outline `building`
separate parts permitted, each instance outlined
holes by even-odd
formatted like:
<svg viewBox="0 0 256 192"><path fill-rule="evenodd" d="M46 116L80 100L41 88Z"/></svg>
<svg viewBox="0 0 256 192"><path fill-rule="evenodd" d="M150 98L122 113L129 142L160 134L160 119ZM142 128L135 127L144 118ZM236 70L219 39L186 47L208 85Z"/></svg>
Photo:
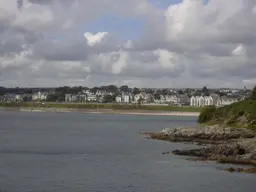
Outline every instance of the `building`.
<svg viewBox="0 0 256 192"><path fill-rule="evenodd" d="M153 103L154 101L154 97L151 93L148 93L143 95L144 97L142 98L146 99L143 101L146 103Z"/></svg>
<svg viewBox="0 0 256 192"><path fill-rule="evenodd" d="M186 94L182 94L184 95L180 95L178 98L178 103L183 106L189 106L190 104L190 99L188 95Z"/></svg>
<svg viewBox="0 0 256 192"><path fill-rule="evenodd" d="M213 105L213 100L212 96L205 96L204 99L205 101L204 105L206 106Z"/></svg>
<svg viewBox="0 0 256 192"><path fill-rule="evenodd" d="M87 95L87 101L92 102L98 101L97 100L97 96L94 94L91 93Z"/></svg>
<svg viewBox="0 0 256 192"><path fill-rule="evenodd" d="M15 100L18 101L23 101L23 96L19 94L18 94L16 95L15 96Z"/></svg>
<svg viewBox="0 0 256 192"><path fill-rule="evenodd" d="M233 103L238 102L238 99L225 96L221 97L220 97L217 102L217 106L222 106L229 105Z"/></svg>
<svg viewBox="0 0 256 192"><path fill-rule="evenodd" d="M195 95L194 97L193 95L190 99L190 106L197 106L197 103Z"/></svg>
<svg viewBox="0 0 256 192"><path fill-rule="evenodd" d="M117 96L116 99L115 99L117 103L121 103L122 101L122 97L121 96Z"/></svg>
<svg viewBox="0 0 256 192"><path fill-rule="evenodd" d="M86 102L87 100L87 95L85 94L80 94L78 95L77 96L77 102Z"/></svg>
<svg viewBox="0 0 256 192"><path fill-rule="evenodd" d="M213 105L216 106L223 106L231 104L238 101L238 99L225 96L221 97L221 98L217 96L213 95L213 96L196 96L192 96L190 99L190 106L200 107Z"/></svg>
<svg viewBox="0 0 256 192"><path fill-rule="evenodd" d="M35 93L32 95L32 99L33 101L40 100L46 100L47 99L47 95L49 94L42 92L38 91L40 92Z"/></svg>
<svg viewBox="0 0 256 192"><path fill-rule="evenodd" d="M180 98L176 95L171 95L169 99L170 99L170 102L168 102L172 105L178 105L179 103Z"/></svg>
<svg viewBox="0 0 256 192"><path fill-rule="evenodd" d="M70 94L65 94L65 102L72 102L72 97L71 99L72 95Z"/></svg>
<svg viewBox="0 0 256 192"><path fill-rule="evenodd" d="M124 94L122 96L122 102L125 103L130 103L131 102L131 98L130 95Z"/></svg>

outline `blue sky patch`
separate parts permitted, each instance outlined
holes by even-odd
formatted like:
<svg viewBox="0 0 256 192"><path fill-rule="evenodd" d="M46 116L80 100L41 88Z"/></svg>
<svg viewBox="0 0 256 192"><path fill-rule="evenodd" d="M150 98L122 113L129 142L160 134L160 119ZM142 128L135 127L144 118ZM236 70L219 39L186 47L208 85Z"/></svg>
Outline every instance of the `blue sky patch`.
<svg viewBox="0 0 256 192"><path fill-rule="evenodd" d="M99 32L108 32L119 36L120 38L133 40L138 38L141 34L144 25L143 21L138 18L123 18L118 15L117 15L110 14L102 16L99 20L95 20L85 27L83 28L84 32L90 32L94 33Z"/></svg>

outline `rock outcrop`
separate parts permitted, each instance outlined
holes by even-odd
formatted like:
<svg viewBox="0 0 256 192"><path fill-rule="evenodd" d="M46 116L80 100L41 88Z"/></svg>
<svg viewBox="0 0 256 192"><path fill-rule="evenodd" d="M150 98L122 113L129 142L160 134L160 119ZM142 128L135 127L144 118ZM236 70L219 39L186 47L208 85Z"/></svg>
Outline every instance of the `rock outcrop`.
<svg viewBox="0 0 256 192"><path fill-rule="evenodd" d="M227 127L219 125L216 125L212 126L204 126L188 127L171 129L169 128L165 129L160 132L161 133L170 137L177 140L182 140L186 141L188 140L195 141L199 141L209 143L209 141L212 141L213 143L217 141L221 141L223 142L235 139L248 138L252 138L255 136L255 132L252 131L248 129L246 129Z"/></svg>
<svg viewBox="0 0 256 192"><path fill-rule="evenodd" d="M255 132L248 129L242 129L236 128L226 127L219 125L212 126L205 126L189 127L170 129L165 129L160 132L156 133L145 133L146 137L153 139L164 140L174 142L194 142L201 145L204 144L212 144L206 147L196 149L186 150L176 150L172 151L173 154L178 155L196 157L197 160L213 160L222 163L247 164L254 165L256 166L256 138Z"/></svg>

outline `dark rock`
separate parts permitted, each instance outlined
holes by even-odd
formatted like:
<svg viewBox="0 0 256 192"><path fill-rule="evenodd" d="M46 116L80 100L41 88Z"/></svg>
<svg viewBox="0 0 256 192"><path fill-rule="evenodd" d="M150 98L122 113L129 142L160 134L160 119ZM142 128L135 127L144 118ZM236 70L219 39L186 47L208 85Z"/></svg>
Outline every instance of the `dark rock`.
<svg viewBox="0 0 256 192"><path fill-rule="evenodd" d="M231 167L229 168L221 169L223 170L231 172L236 172L251 173L256 173L256 168L246 168L248 169L240 168L235 168Z"/></svg>
<svg viewBox="0 0 256 192"><path fill-rule="evenodd" d="M246 129L236 129L228 127L218 126L207 126L191 127L171 129L165 129L161 132L157 133L144 133L148 138L173 142L183 142L196 143L200 145L206 145L210 144L210 146L198 149L184 150L175 150L171 152L176 155L195 157L199 160L210 160L217 161L221 163L247 164L256 165L256 140L255 133L250 130ZM169 154L168 152L164 152L161 154Z"/></svg>

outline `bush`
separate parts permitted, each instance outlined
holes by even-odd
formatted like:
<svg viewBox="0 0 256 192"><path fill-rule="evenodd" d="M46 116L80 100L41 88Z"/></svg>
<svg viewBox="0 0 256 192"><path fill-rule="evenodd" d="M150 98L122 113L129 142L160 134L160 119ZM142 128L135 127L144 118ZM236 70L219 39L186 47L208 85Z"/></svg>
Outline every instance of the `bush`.
<svg viewBox="0 0 256 192"><path fill-rule="evenodd" d="M216 107L214 106L207 106L209 107L205 107L200 114L198 118L198 123L205 123L213 119L214 116L216 111Z"/></svg>
<svg viewBox="0 0 256 192"><path fill-rule="evenodd" d="M256 100L256 86L255 86L252 92L251 97L252 100Z"/></svg>
<svg viewBox="0 0 256 192"><path fill-rule="evenodd" d="M203 109L199 116L198 121L200 123L201 123L222 124L230 126L248 128L252 128L256 130L256 100L246 100L238 102L222 107L216 108L212 106Z"/></svg>

